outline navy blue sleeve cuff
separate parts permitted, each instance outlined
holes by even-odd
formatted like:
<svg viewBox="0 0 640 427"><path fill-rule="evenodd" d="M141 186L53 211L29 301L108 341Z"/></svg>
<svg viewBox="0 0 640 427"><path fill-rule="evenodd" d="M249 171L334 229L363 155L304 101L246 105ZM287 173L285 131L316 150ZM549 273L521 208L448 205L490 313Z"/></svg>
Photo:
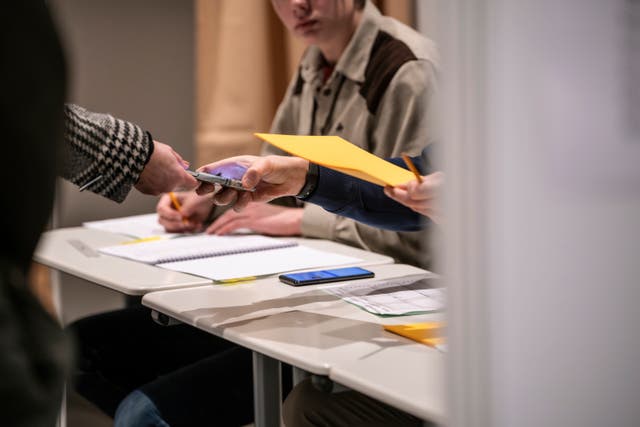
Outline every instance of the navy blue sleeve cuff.
<svg viewBox="0 0 640 427"><path fill-rule="evenodd" d="M324 167L319 167L317 187L307 201L319 205L329 212L350 218L375 227L399 231L417 231L423 227L424 219L421 215L387 197L384 193L382 187L356 178L351 177Z"/></svg>
<svg viewBox="0 0 640 427"><path fill-rule="evenodd" d="M346 206L354 202L354 198L357 191L354 184L355 179L347 176L341 173L319 165L318 170L317 184L315 190L306 201L316 204L331 212L339 211Z"/></svg>

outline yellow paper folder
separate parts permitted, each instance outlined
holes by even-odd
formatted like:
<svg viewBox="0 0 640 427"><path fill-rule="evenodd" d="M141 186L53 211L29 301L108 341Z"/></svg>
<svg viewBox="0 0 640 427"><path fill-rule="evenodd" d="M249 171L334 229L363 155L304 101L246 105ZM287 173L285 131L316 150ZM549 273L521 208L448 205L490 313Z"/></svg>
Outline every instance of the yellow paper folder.
<svg viewBox="0 0 640 427"><path fill-rule="evenodd" d="M256 133L257 137L291 154L332 169L382 186L388 185L393 186L406 183L416 178L412 172L378 157L337 136L311 136Z"/></svg>
<svg viewBox="0 0 640 427"><path fill-rule="evenodd" d="M398 334L427 345L434 347L439 345L445 343L444 330L444 322L424 322L422 323L418 323L399 325L384 325L385 330Z"/></svg>

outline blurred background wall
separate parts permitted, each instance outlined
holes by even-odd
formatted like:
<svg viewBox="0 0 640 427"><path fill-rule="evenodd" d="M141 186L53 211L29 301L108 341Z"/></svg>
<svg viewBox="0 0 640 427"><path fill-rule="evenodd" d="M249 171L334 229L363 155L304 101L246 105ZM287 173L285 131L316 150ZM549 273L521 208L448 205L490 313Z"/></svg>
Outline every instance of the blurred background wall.
<svg viewBox="0 0 640 427"><path fill-rule="evenodd" d="M450 350L450 421L455 426L512 427L559 426L567 427L598 426L632 427L640 425L640 334L636 331L640 320L640 142L637 94L640 58L640 1L630 0L444 0L441 14L444 92L446 193L449 203L446 228Z"/></svg>

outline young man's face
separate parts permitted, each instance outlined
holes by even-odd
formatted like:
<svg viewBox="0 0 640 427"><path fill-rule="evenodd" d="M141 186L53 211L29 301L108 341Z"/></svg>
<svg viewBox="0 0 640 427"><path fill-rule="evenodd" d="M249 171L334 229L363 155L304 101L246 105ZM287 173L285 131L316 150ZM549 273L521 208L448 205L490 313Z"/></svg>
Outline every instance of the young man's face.
<svg viewBox="0 0 640 427"><path fill-rule="evenodd" d="M323 44L328 42L338 34L350 28L356 9L353 0L272 0L273 7L279 17L288 30L307 44Z"/></svg>

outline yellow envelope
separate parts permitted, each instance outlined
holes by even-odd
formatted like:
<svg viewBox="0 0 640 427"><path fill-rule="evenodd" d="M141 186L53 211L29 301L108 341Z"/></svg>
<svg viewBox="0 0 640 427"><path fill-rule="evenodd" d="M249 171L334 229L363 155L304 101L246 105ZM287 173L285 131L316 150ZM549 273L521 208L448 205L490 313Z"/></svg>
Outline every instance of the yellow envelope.
<svg viewBox="0 0 640 427"><path fill-rule="evenodd" d="M310 136L255 133L257 137L291 154L318 164L381 186L389 185L394 186L406 183L416 178L412 172L378 157L362 149L338 136Z"/></svg>
<svg viewBox="0 0 640 427"><path fill-rule="evenodd" d="M444 322L433 322L428 322L398 325L384 325L384 329L386 330L433 347L445 343L444 330Z"/></svg>

